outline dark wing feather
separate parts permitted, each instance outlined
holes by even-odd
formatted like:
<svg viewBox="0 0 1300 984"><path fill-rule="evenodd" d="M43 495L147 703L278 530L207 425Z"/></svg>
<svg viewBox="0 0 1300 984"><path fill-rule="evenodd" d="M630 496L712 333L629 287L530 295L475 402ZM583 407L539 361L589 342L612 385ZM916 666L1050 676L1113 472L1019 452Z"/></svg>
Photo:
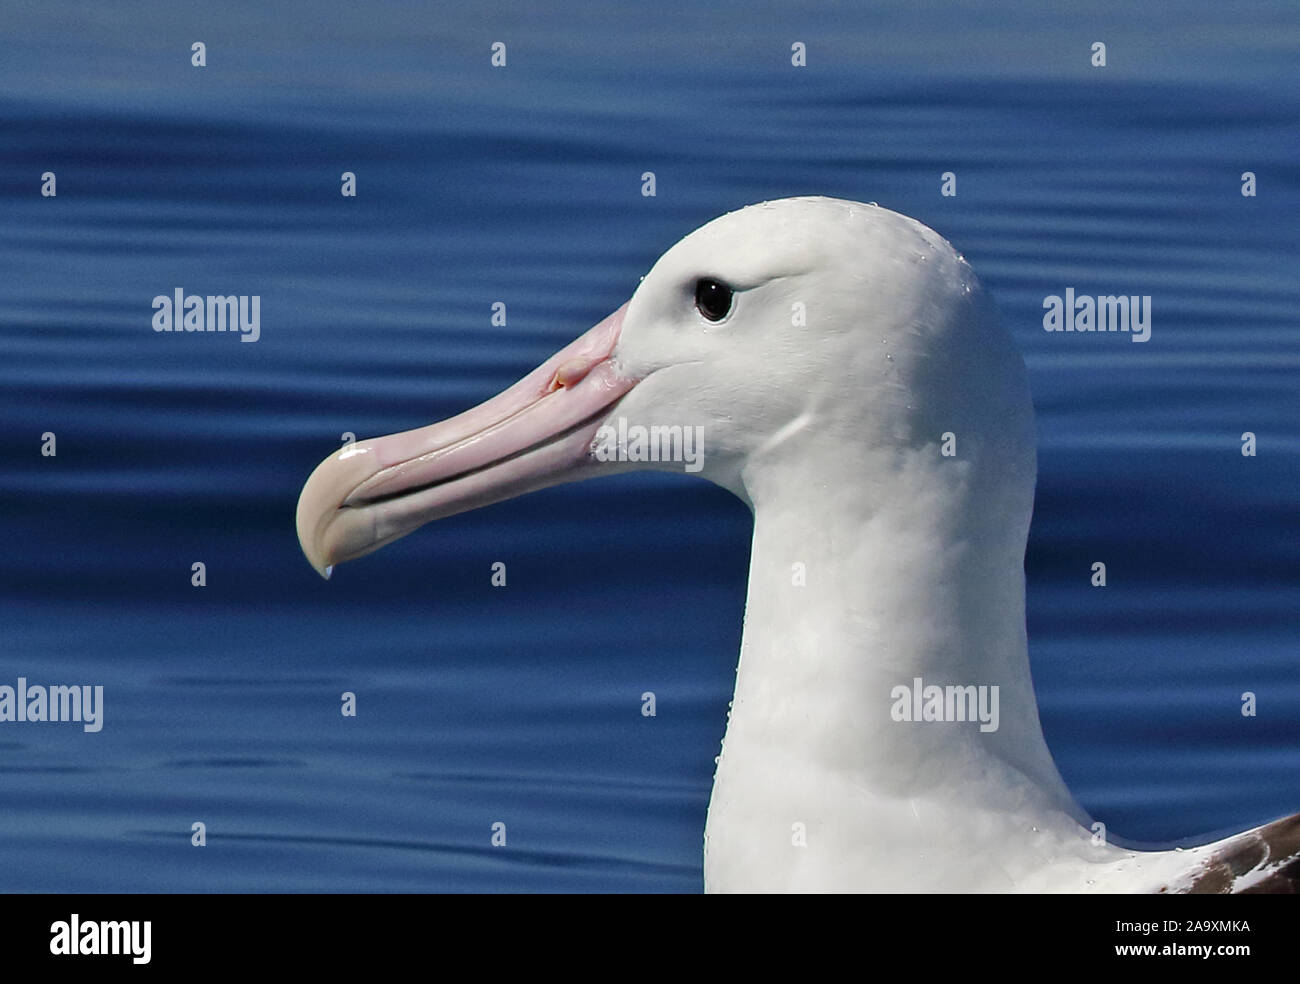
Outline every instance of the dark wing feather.
<svg viewBox="0 0 1300 984"><path fill-rule="evenodd" d="M1233 838L1206 860L1186 891L1190 894L1256 894L1261 893L1300 894L1300 813L1270 823ZM1243 876L1261 869L1267 872L1238 888L1236 883Z"/></svg>

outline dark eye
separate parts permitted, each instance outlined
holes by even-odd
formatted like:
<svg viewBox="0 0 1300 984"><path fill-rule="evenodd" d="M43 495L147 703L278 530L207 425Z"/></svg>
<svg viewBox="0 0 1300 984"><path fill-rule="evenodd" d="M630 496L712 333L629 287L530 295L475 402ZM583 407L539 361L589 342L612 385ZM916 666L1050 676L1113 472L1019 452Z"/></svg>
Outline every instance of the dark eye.
<svg viewBox="0 0 1300 984"><path fill-rule="evenodd" d="M696 307L705 318L714 322L719 321L727 315L732 305L733 291L731 287L717 280L705 278L697 281L695 291L695 299Z"/></svg>

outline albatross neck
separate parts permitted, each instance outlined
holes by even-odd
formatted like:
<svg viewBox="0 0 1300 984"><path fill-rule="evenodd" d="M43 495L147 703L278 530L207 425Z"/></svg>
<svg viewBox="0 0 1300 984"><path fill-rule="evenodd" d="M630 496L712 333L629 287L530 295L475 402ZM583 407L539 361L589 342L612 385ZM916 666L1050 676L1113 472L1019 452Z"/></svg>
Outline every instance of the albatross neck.
<svg viewBox="0 0 1300 984"><path fill-rule="evenodd" d="M982 478L969 462L943 457L937 444L843 455L823 447L820 461L834 461L834 481L822 480L808 461L756 470L745 478L755 520L744 634L732 708L715 781L705 845L717 852L714 876L744 865L745 848L717 843L740 813L789 839L794 824L803 822L850 842L870 840L869 828L910 823L908 815L979 816L989 838L1005 835L999 815L1018 828L1052 827L1064 838L1076 836L1083 818L1055 768L1042 735L1027 659L1023 561L1033 489L1032 456L1017 477ZM997 721L908 720L918 705L910 695L902 706L897 694L933 685L983 688L987 698L996 690ZM917 824L917 842L908 845L906 828L892 835L922 855L925 835ZM888 838L859 850L889 849Z"/></svg>

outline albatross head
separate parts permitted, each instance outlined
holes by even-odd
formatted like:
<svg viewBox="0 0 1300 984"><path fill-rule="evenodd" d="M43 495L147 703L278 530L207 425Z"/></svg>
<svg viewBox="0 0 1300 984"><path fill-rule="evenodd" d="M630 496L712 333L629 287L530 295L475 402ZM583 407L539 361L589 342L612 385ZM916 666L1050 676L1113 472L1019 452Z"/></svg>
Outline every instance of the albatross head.
<svg viewBox="0 0 1300 984"><path fill-rule="evenodd" d="M367 554L430 521L552 485L638 467L684 470L674 454L621 453L615 436L642 427L663 444L698 435L695 470L757 508L791 482L831 481L849 460L859 463L856 484L871 484L871 475L907 467L908 454L933 451L946 432L959 442L968 484L1009 484L1032 496L1033 465L1032 413L1020 363L969 266L942 237L912 219L876 206L827 198L794 198L754 205L715 219L680 241L660 257L627 303L515 385L485 403L441 423L347 446L322 461L302 490L296 515L299 540L310 563L325 576L337 563Z"/></svg>
<svg viewBox="0 0 1300 984"><path fill-rule="evenodd" d="M821 197L763 203L717 218L680 241L658 260L627 303L500 396L447 421L346 447L323 461L302 489L296 522L302 549L318 572L377 549L432 520L555 484L636 467L695 471L746 500L755 515L744 637L735 691L706 824L705 883L720 889L984 889L1008 884L1087 844L1088 834L1043 742L1026 652L1023 561L1035 479L1034 422L1023 364L966 261L936 233L912 219L872 205ZM919 696L922 682L999 699L991 718L899 716L899 684ZM792 821L816 831L815 846L790 851Z"/></svg>

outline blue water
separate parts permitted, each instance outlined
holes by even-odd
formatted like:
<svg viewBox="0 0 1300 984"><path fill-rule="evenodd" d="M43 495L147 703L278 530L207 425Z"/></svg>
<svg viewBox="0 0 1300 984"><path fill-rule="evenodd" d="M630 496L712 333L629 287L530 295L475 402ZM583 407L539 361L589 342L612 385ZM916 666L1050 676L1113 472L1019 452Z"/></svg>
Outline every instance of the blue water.
<svg viewBox="0 0 1300 984"><path fill-rule="evenodd" d="M0 98L0 682L103 684L106 725L0 724L0 889L12 891L698 891L705 810L739 645L750 519L729 495L686 476L626 476L551 490L438 523L321 581L300 555L292 521L300 484L346 430L369 437L438 420L492 395L622 302L660 252L710 217L757 200L811 192L880 203L928 222L962 250L993 293L1029 364L1040 429L1040 481L1027 561L1030 653L1048 741L1076 797L1118 837L1149 843L1192 842L1300 810L1300 671L1297 644L1300 338L1296 216L1300 214L1300 14L1289 0L1240 6L1095 4L780 3L563 6L526 14L507 4L237 4L217 17L200 3L3 4ZM1153 295L1152 340L1044 333L1041 300L1065 289ZM153 333L151 299L174 290L261 295L262 339ZM341 171L357 173L358 198L339 196ZM1087 64L1093 40L1108 42L1108 66ZM509 587L489 586L492 562L508 563ZM1088 585L1093 561L1108 564L1108 588ZM957 173L958 197L940 197L939 174ZM358 717L339 715L342 691L358 694ZM508 304L508 328L488 324L495 300ZM494 40L507 42L507 67L489 67ZM38 194L43 171L57 173L57 198ZM189 846L193 821L207 824L208 847ZM808 45L807 68L789 65L793 41ZM194 40L207 43L207 68L189 65ZM640 716L643 691L657 693L658 717ZM1239 194L1244 170L1257 173L1258 197ZM657 197L640 196L644 170L657 173ZM507 824L508 847L489 845L495 821ZM207 564L207 587L190 586L193 562ZM1257 433L1257 457L1239 453L1245 430ZM57 457L40 455L42 433L57 434ZM1245 690L1257 694L1258 716L1239 713Z"/></svg>

